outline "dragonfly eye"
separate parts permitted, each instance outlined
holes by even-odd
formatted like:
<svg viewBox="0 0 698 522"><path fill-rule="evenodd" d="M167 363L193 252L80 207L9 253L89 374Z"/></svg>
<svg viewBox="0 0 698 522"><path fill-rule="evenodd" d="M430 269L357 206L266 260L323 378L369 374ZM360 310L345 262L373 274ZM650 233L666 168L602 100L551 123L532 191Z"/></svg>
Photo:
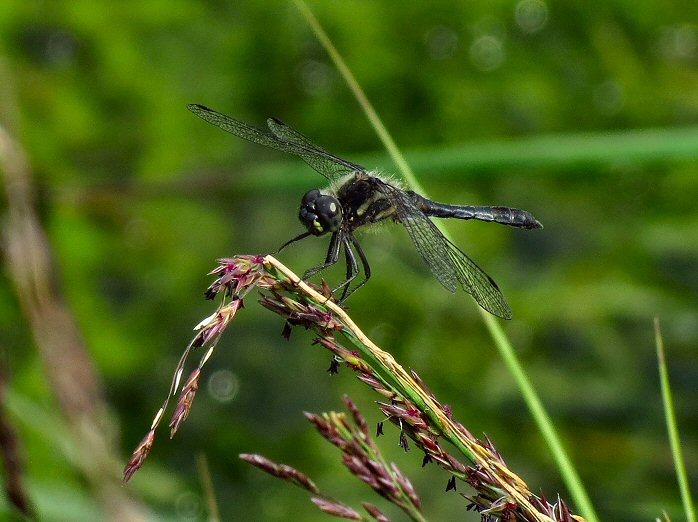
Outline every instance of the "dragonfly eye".
<svg viewBox="0 0 698 522"><path fill-rule="evenodd" d="M342 213L341 206L336 198L330 195L324 195L317 189L313 189L305 194L302 199L299 214L299 219L312 235L320 236L328 232L334 232L338 230L342 221Z"/></svg>

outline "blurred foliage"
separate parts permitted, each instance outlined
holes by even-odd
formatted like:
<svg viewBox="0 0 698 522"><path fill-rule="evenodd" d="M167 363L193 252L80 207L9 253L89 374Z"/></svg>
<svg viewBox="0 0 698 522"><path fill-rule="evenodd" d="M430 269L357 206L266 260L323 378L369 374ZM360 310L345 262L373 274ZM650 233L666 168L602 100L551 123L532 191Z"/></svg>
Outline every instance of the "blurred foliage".
<svg viewBox="0 0 698 522"><path fill-rule="evenodd" d="M603 520L649 520L666 509L674 521L683 518L664 424L653 345L652 318L661 317L690 481L698 484L698 210L698 149L688 145L674 154L661 149L668 133L678 150L698 133L698 3L688 2L547 3L543 0L403 3L366 1L314 2L310 5L409 159L415 150L417 173L433 198L455 203L511 205L532 211L547 228L529 232L480 223L448 223L456 242L498 281L516 316L505 326L565 440ZM144 434L169 385L170 374L196 323L214 309L201 296L217 257L270 251L301 230L295 216L300 195L320 179L301 162L249 144L208 126L185 110L186 103L199 102L260 126L270 114L282 118L332 152L391 171L392 167L354 100L291 2L95 1L90 2L5 0L0 16L0 117L27 148L40 190L40 210L60 267L62 288L104 379L125 459ZM250 300L209 365L209 381L174 441L161 434L145 467L128 486L165 520L204 520L203 499L195 466L197 452L207 454L224 520L324 520L303 494L237 461L239 452L257 452L297 467L344 501L372 500L369 490L351 481L331 448L312 432L300 412L341 408L341 393L350 393L373 423L380 419L371 396L347 371L332 379L324 372L330 361L301 330L284 342L281 323ZM372 262L375 278L350 300L352 317L384 348L414 370L474 433L485 432L532 490L567 496L539 435L494 350L469 296L448 294L429 275L401 230L365 234L362 243ZM0 334L12 374L15 411L27 458L30 493L45 520L95 520L95 507L74 471L31 338L6 278L0 286ZM459 496L444 493L447 476L434 467L420 470L421 456L399 450L396 431L388 427L383 450L412 478L432 520L476 519ZM322 258L327 243L310 239L286 250L280 258L299 273ZM502 163L499 150L545 135L539 162L527 146ZM608 137L607 155L590 161L589 142L597 147ZM543 157L558 148L563 151L553 165ZM619 143L615 131L638 130ZM645 149L638 158L626 153L629 147ZM342 276L340 270L326 274L332 282Z"/></svg>

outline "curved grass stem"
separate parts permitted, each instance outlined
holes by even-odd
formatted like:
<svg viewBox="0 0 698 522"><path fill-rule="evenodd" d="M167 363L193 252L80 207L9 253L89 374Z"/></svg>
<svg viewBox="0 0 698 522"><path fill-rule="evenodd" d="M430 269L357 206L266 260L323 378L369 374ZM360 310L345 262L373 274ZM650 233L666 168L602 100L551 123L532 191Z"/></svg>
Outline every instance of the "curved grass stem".
<svg viewBox="0 0 698 522"><path fill-rule="evenodd" d="M491 315L481 310L485 322L503 358L519 387L526 403L556 461L562 476L576 504L589 522L596 522L598 518L588 495L570 459L567 454L541 401L523 370L507 336ZM424 193L408 164L353 74L304 0L294 0L295 4L334 63L399 169L406 182L417 192ZM450 237L444 230L445 236Z"/></svg>

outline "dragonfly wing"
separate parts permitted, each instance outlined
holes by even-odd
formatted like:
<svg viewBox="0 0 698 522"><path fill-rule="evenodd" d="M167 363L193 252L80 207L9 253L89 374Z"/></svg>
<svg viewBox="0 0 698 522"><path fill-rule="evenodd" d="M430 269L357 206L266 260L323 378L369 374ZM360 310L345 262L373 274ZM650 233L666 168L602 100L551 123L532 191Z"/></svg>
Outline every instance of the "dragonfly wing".
<svg viewBox="0 0 698 522"><path fill-rule="evenodd" d="M442 236L443 240L447 242L449 247L449 255L452 262L458 269L457 271L458 279L465 291L471 294L482 308L495 315L504 319L512 319L512 313L510 308L503 296L495 281L488 275L473 261L455 245L446 238Z"/></svg>
<svg viewBox="0 0 698 522"><path fill-rule="evenodd" d="M225 115L202 105L195 104L191 104L186 107L196 115L209 123L218 127L225 131L244 139L264 146L292 154L300 154L298 148L292 144L282 141L278 137L271 135L245 123Z"/></svg>
<svg viewBox="0 0 698 522"><path fill-rule="evenodd" d="M300 133L278 120L272 119L268 121L272 134L267 133L252 126L211 109L202 105L190 104L187 108L205 121L245 140L300 157L315 170L330 180L333 181L344 175L364 168L332 155L316 145Z"/></svg>
<svg viewBox="0 0 698 522"><path fill-rule="evenodd" d="M381 190L389 199L395 208L399 220L405 227L416 248L434 275L444 287L454 293L459 283L467 293L472 295L478 304L487 311L501 318L508 319L512 317L511 311L495 281L464 253L444 236L430 219L421 211L413 200L403 191L384 182Z"/></svg>
<svg viewBox="0 0 698 522"><path fill-rule="evenodd" d="M365 172L365 168L359 165L341 158L330 153L321 147L317 145L304 135L283 122L275 118L268 118L267 124L272 133L278 138L283 141L295 145L300 150L299 154L305 162L315 170L333 182L345 175L357 172Z"/></svg>

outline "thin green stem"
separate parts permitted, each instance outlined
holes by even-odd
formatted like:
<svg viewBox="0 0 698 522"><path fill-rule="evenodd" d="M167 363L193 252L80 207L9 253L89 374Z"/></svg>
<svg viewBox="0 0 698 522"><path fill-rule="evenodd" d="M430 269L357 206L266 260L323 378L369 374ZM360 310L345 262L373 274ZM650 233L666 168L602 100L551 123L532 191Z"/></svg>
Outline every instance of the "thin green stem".
<svg viewBox="0 0 698 522"><path fill-rule="evenodd" d="M485 322L504 360L519 386L522 394L550 449L560 468L561 473L572 496L580 511L589 522L597 522L598 518L582 483L563 447L550 419L533 387L525 374L505 333L491 315L481 309ZM325 49L366 114L369 120L408 184L417 192L424 193L407 162L383 124L380 118L343 59L306 4L303 0L294 0L294 2Z"/></svg>
<svg viewBox="0 0 698 522"><path fill-rule="evenodd" d="M687 521L690 522L696 522L696 516L688 482L678 429L673 404L673 400L668 372L666 362L663 339L661 332L659 319L655 317L654 322L656 347L661 388L666 422L674 463Z"/></svg>
<svg viewBox="0 0 698 522"><path fill-rule="evenodd" d="M579 510L588 522L598 522L598 518L590 499L576 470L565 450L554 426L531 382L523 369L514 349L498 321L492 315L481 309L480 310L486 325L505 363L518 385L522 395L558 466L565 482Z"/></svg>
<svg viewBox="0 0 698 522"><path fill-rule="evenodd" d="M443 424L443 419L439 416L439 412L429 405L411 383L397 375L394 368L387 364L385 360L381 360L375 356L375 351L368 347L366 343L355 335L350 331L343 331L343 335L353 343L369 363L375 375L386 387L396 390L414 404L420 411L424 412L431 421L437 426L443 428L449 441L471 462L476 463L477 459L472 450L465 445L457 438L452 436Z"/></svg>
<svg viewBox="0 0 698 522"><path fill-rule="evenodd" d="M398 364L390 353L382 350L369 339L350 318L344 310L305 283L295 274L273 257L268 255L264 259L265 268L279 280L287 279L300 291L307 296L324 312L332 311L331 321L323 324L322 329L329 328L336 329L335 321L342 325L341 332L354 344L364 357L356 357L350 352L342 352L340 357L357 370L372 376L380 382L386 385L384 390L376 390L395 392L398 397L403 397L429 419L432 427L457 448L470 462L481 470L487 470L488 481L501 492L500 496L508 495L525 515L525 520L547 522L553 522L551 518L530 502L533 496L525 482L513 473L490 448L485 446L454 420L429 391ZM453 475L464 480L468 477L458 470L448 469ZM381 377L381 373L391 378ZM290 310L299 311L292 306Z"/></svg>
<svg viewBox="0 0 698 522"><path fill-rule="evenodd" d="M416 191L424 193L412 170L382 122L375 109L349 68L307 5L303 0L294 0L294 2L323 46L357 100L392 159L402 174L407 183Z"/></svg>
<svg viewBox="0 0 698 522"><path fill-rule="evenodd" d="M199 452L196 459L198 473L200 478L208 512L207 522L220 522L221 518L211 476L209 465L205 453Z"/></svg>

